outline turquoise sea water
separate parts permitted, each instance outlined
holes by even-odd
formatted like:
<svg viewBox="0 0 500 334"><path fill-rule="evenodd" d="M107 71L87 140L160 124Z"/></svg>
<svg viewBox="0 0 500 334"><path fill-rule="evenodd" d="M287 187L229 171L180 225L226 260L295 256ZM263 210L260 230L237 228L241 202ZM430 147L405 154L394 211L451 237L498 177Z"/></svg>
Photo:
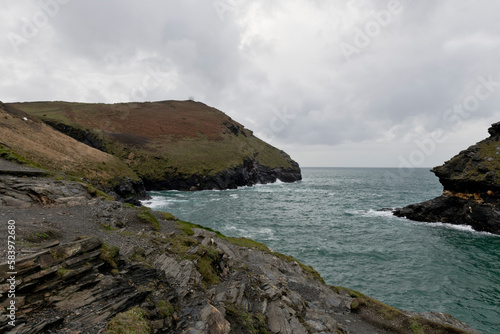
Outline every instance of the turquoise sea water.
<svg viewBox="0 0 500 334"><path fill-rule="evenodd" d="M265 243L272 249L292 256L318 270L328 284L344 286L362 292L397 308L416 311L436 311L448 313L487 334L500 333L500 237L485 233L475 232L468 227L414 222L393 216L388 212L377 212L381 208L393 208L434 198L441 193L442 188L435 176L426 169L404 170L393 169L303 168L303 181L291 184L280 183L222 191L180 192L176 191L152 192L153 200L143 203L157 210L169 211L181 219L213 228L229 236L243 236Z"/></svg>

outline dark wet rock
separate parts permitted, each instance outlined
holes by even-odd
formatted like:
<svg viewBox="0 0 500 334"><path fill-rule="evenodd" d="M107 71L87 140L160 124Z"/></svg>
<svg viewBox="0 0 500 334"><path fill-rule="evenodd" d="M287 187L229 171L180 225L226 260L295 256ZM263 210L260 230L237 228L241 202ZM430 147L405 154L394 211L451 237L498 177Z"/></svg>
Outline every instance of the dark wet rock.
<svg viewBox="0 0 500 334"><path fill-rule="evenodd" d="M432 200L396 209L394 215L418 221L471 225L476 230L500 234L500 122L492 125L488 131L491 136L483 140L463 151L442 165L432 169L444 188L443 195Z"/></svg>
<svg viewBox="0 0 500 334"><path fill-rule="evenodd" d="M114 186L108 186L102 187L104 192L113 196L117 200L126 203L137 205L141 205L140 200L150 199L142 180L134 180L126 176L125 178L118 180Z"/></svg>
<svg viewBox="0 0 500 334"><path fill-rule="evenodd" d="M222 171L213 176L201 175L197 174L191 175L165 174L162 181L150 181L145 178L144 182L147 189L183 190L187 191L200 190L211 190L236 189L237 187L248 186L259 184L273 183L277 181L288 182L288 183L302 180L301 171L297 163L292 163L293 167L289 168L278 167L272 168L261 165L255 160L248 159L244 161L242 166L235 167Z"/></svg>
<svg viewBox="0 0 500 334"><path fill-rule="evenodd" d="M462 225L470 225L476 230L489 232L491 233L500 234L500 211L496 208L500 207L496 199L488 201L486 200L477 200L472 197L471 198L459 197L455 194L447 192L441 196L425 202L410 205L393 211L394 215L407 218L412 220L424 222L438 222Z"/></svg>

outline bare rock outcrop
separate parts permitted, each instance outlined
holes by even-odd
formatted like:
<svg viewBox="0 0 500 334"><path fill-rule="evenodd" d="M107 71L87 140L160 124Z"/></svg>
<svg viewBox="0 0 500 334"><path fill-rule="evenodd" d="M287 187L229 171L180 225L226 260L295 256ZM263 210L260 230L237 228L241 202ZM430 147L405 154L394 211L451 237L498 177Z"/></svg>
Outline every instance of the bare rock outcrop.
<svg viewBox="0 0 500 334"><path fill-rule="evenodd" d="M489 137L464 150L442 165L432 169L444 188L443 194L437 198L424 202L407 206L394 211L394 215L418 221L431 222L439 222L472 226L475 230L488 232L500 235L500 122L492 125L489 129Z"/></svg>

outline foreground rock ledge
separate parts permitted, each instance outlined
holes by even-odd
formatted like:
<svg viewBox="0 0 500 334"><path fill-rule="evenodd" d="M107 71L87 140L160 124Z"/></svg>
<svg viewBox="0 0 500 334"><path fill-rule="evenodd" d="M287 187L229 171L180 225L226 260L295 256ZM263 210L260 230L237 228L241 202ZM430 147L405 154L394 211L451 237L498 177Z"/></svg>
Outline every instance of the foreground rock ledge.
<svg viewBox="0 0 500 334"><path fill-rule="evenodd" d="M176 220L172 215L101 199L85 192L85 187L73 181L54 181L50 178L9 176L6 184L16 188L3 192L16 200L3 201L4 195L0 195L3 236L7 234L7 219L15 220L17 257L15 266L16 274L10 274L6 253L0 250L0 333L121 333L125 332L146 333L403 333L479 333L451 316L440 313L413 313L400 311L362 294L345 288L326 285L316 271L288 256L271 251L264 245L245 238L230 238L199 226ZM9 326L9 306L12 300L16 301L15 327ZM9 297L11 275L15 277L15 299ZM29 193L39 189L39 195L23 196L23 188ZM44 180L50 183L50 187L40 188Z"/></svg>
<svg viewBox="0 0 500 334"><path fill-rule="evenodd" d="M95 237L87 238L49 248L19 260L16 275L16 327L10 327L8 313L0 316L2 332L20 333L61 332L97 333L103 327L111 332L131 320L136 311L141 315L139 323L130 323L131 329L149 332L208 333L251 333L255 331L277 333L411 333L410 328L421 328L423 333L465 333L474 331L450 316L437 313L409 315L354 291L337 287L330 287L308 276L297 262L284 261L272 254L224 243L212 232L196 228L192 240L193 246L186 253L200 254L200 250L219 253L217 262L212 264L219 268L218 279L209 285L192 261L178 259L166 249L162 252L136 250L130 258L150 258L152 265L132 260L126 260ZM1 305L8 310L9 275L0 277ZM7 263L1 263L0 268L2 273L9 272ZM119 322L114 321L117 316L123 319ZM166 238L158 235L154 238ZM451 326L460 326L463 330Z"/></svg>
<svg viewBox="0 0 500 334"><path fill-rule="evenodd" d="M432 169L445 189L442 195L434 199L394 210L394 215L422 222L439 222L471 226L478 231L483 231L500 235L500 122L492 125L488 130L490 136L461 152L441 166Z"/></svg>

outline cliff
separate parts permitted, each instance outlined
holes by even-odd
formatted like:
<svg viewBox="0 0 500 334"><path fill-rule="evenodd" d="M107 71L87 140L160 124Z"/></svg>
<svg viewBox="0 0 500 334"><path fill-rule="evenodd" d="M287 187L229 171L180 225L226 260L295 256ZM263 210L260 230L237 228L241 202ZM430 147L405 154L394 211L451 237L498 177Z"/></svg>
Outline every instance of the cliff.
<svg viewBox="0 0 500 334"><path fill-rule="evenodd" d="M443 194L435 199L421 203L411 205L394 211L394 215L418 221L439 222L469 225L479 231L486 231L491 233L500 234L500 122L494 124L488 129L489 137L471 146L440 166L432 169L444 188Z"/></svg>
<svg viewBox="0 0 500 334"><path fill-rule="evenodd" d="M0 102L0 157L5 159L28 164L45 169L48 174L57 174L64 173L68 177L77 177L111 194L117 199L137 203L137 199L148 198L141 180L128 165L116 157L85 145L55 130L40 120L12 106Z"/></svg>
<svg viewBox="0 0 500 334"><path fill-rule="evenodd" d="M81 183L68 180L55 180L32 168L28 169L0 163L0 205L2 216L2 235L15 235L15 257L4 247L0 247L0 333L7 333L224 333L409 333L478 333L449 315L438 313L417 314L398 310L357 292L345 288L326 285L315 270L291 257L272 251L263 244L244 238L231 238L214 231L176 219L173 215L104 199Z"/></svg>
<svg viewBox="0 0 500 334"><path fill-rule="evenodd" d="M275 148L254 136L252 132L220 111L202 103L191 101L161 101L149 103L92 104L61 102L49 102L15 103L10 105L39 118L56 129L81 142L117 157L136 173L148 190L166 190L170 189L185 190L223 189L276 181L293 182L301 179L300 167L286 153Z"/></svg>

